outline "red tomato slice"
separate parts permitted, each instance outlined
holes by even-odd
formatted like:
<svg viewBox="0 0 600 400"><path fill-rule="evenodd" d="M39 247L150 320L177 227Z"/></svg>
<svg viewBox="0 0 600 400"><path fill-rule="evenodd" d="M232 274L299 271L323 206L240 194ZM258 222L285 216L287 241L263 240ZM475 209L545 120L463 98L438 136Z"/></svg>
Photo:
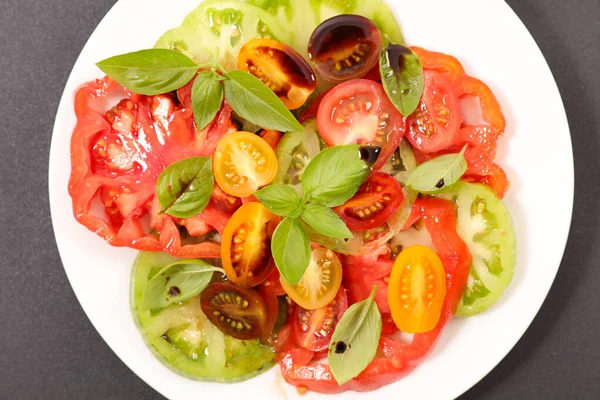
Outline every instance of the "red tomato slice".
<svg viewBox="0 0 600 400"><path fill-rule="evenodd" d="M408 127L407 138L413 147L425 153L431 153L445 149L455 143L459 132L461 121L458 98L449 80L437 71L424 70L424 92L417 109L407 120Z"/></svg>
<svg viewBox="0 0 600 400"><path fill-rule="evenodd" d="M178 91L177 97L173 94L154 96L145 96L129 94L108 77L82 86L75 94L75 109L77 124L71 139L71 174L69 184L69 193L72 199L74 216L79 222L114 246L126 246L148 251L167 251L176 257L219 257L219 244L211 242L196 243L183 240L178 225L185 226L190 234L203 234L214 228L223 227L230 213L212 202L199 216L187 221L160 214L160 205L154 198L156 179L166 166L176 161L193 156L212 154L218 138L236 129L230 121L231 109L225 105L210 126L201 132L197 131L192 113L189 94L191 83ZM128 96L105 113L108 98L124 94ZM150 224L158 233L152 233L143 221L149 214ZM96 212L97 199L104 208Z"/></svg>
<svg viewBox="0 0 600 400"><path fill-rule="evenodd" d="M482 183L488 186L496 193L498 197L502 199L506 193L509 187L509 182L506 174L504 170L496 163L492 163L489 167L487 175L466 175L461 178L464 180L470 182Z"/></svg>
<svg viewBox="0 0 600 400"><path fill-rule="evenodd" d="M326 143L331 146L355 143L365 145L380 146L382 150L373 169L381 168L397 148L406 130L406 121L390 101L381 84L370 80L362 79L357 79L346 82L335 87L324 96L318 110L317 119L318 129Z"/></svg>
<svg viewBox="0 0 600 400"><path fill-rule="evenodd" d="M396 212L403 202L403 193L402 188L398 182L391 176L385 173L379 172L372 173L355 195L351 199L341 206L334 208L334 210L343 220L351 231L364 231L378 227L382 225L389 220L392 215Z"/></svg>
<svg viewBox="0 0 600 400"><path fill-rule="evenodd" d="M444 302L442 315L436 327L429 332L415 334L412 341L408 343L382 336L379 345L380 354L355 378L341 386L337 384L328 365L316 361L315 354L304 349L287 344L278 355L282 373L286 381L301 388L323 393L338 393L351 390L360 392L374 390L397 380L406 375L424 359L433 348L443 328L451 316L462 295L471 264L471 256L466 245L456 232L456 221L454 205L446 200L426 198L417 200L413 211L424 219L426 227L431 235L434 246L443 263L447 276L447 294Z"/></svg>
<svg viewBox="0 0 600 400"><path fill-rule="evenodd" d="M435 71L444 75L453 83L465 73L464 69L460 62L455 57L441 53L429 51L422 48L412 46L411 50L416 53L421 61L424 70L428 70Z"/></svg>
<svg viewBox="0 0 600 400"><path fill-rule="evenodd" d="M327 349L334 331L335 327L343 314L348 307L348 302L346 294L346 290L342 286L333 300L325 306L314 310L307 310L297 305L292 317L292 334L296 344L309 350L316 352L320 352Z"/></svg>

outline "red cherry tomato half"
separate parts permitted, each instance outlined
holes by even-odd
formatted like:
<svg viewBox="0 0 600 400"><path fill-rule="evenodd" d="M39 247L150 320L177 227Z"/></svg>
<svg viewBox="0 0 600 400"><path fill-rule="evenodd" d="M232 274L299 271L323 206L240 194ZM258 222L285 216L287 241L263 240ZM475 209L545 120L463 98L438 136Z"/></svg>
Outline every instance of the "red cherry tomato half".
<svg viewBox="0 0 600 400"><path fill-rule="evenodd" d="M339 15L326 20L317 27L309 40L308 49L309 56L316 68L318 73L325 79L332 82L340 82L364 76L378 61L382 46L382 40L381 33L375 24L367 18L357 15Z"/></svg>
<svg viewBox="0 0 600 400"><path fill-rule="evenodd" d="M458 137L461 121L458 98L449 80L441 74L437 72L425 70L424 75L424 92L417 109L408 119L408 127L407 138L412 146L425 153L430 153L442 150L454 144Z"/></svg>
<svg viewBox="0 0 600 400"><path fill-rule="evenodd" d="M355 231L364 231L375 228L382 225L389 220L392 215L396 212L401 205L403 200L403 192L399 183L391 176L382 172L374 172L367 180L353 197L344 204L333 209L344 221L349 229Z"/></svg>
<svg viewBox="0 0 600 400"><path fill-rule="evenodd" d="M306 310L298 305L294 312L292 324L293 334L294 340L297 345L315 352L319 352L327 349L334 331L335 327L348 306L346 291L342 285L333 300L325 306L314 310Z"/></svg>
<svg viewBox="0 0 600 400"><path fill-rule="evenodd" d="M390 101L381 84L370 80L358 79L346 82L335 87L322 99L317 115L318 129L326 143L331 146L346 144L359 144L382 147L381 152L373 168L378 169L382 167L398 146L404 135L406 127L406 122L404 118Z"/></svg>

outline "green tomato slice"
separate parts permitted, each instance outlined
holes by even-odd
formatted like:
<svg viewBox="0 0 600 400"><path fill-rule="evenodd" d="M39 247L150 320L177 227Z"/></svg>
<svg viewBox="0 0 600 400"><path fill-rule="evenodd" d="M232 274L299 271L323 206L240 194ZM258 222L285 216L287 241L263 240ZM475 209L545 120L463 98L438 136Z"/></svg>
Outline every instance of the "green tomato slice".
<svg viewBox="0 0 600 400"><path fill-rule="evenodd" d="M244 44L253 39L260 38L270 38L285 42L290 42L290 32L282 26L275 17L260 8L240 1L232 0L223 1L219 0L209 0L204 2L187 16L180 27L168 31L156 42L155 47L177 50L187 55L199 63L218 61L222 67L228 70L237 69L237 58L240 50Z"/></svg>
<svg viewBox="0 0 600 400"><path fill-rule="evenodd" d="M417 162L411 147L407 140L403 140L387 162L380 170L392 176L402 185L404 185L410 174L417 166Z"/></svg>
<svg viewBox="0 0 600 400"><path fill-rule="evenodd" d="M460 181L439 196L454 201L457 206L457 230L462 239L466 242L472 254L473 259L467 286L457 310L456 315L461 316L471 316L483 312L493 305L502 294L512 279L516 261L516 240L512 220L508 211L502 202L488 186L481 184L474 184Z"/></svg>
<svg viewBox="0 0 600 400"><path fill-rule="evenodd" d="M257 340L239 340L224 334L207 319L200 308L200 295L162 310L152 312L140 306L143 291L152 277L163 267L176 259L165 253L140 252L132 270L130 299L133 318L150 350L160 361L175 372L190 379L228 383L243 381L264 372L274 365L275 354L273 349Z"/></svg>
<svg viewBox="0 0 600 400"><path fill-rule="evenodd" d="M274 184L285 184L293 186L297 191L300 196L302 196L301 180L305 169L309 162L320 152L323 145L317 130L317 124L316 119L311 119L304 122L302 125L304 129L302 132L289 132L285 134L279 142L275 151L278 163L278 171L276 176L273 181Z"/></svg>

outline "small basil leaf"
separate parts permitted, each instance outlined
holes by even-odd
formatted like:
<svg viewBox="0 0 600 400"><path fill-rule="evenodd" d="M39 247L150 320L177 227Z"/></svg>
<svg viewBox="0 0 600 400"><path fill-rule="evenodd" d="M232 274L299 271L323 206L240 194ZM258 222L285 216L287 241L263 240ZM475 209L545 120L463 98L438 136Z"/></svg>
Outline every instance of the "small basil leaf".
<svg viewBox="0 0 600 400"><path fill-rule="evenodd" d="M423 92L424 86L424 79L422 63L419 58L410 48L400 45L390 43L387 47L383 48L380 57L380 70L383 86L389 98L402 115L407 117L413 113L417 108Z"/></svg>
<svg viewBox="0 0 600 400"><path fill-rule="evenodd" d="M163 209L162 212L178 218L190 218L198 215L207 205L211 196L214 184L214 175L213 175L211 158L207 157L193 157L175 163L166 168L160 175L157 182L156 190L160 204Z"/></svg>
<svg viewBox="0 0 600 400"><path fill-rule="evenodd" d="M328 207L313 203L306 205L301 215L302 220L319 233L328 237L333 238L345 239L353 237L352 233L338 215Z"/></svg>
<svg viewBox="0 0 600 400"><path fill-rule="evenodd" d="M268 129L272 129L282 131L301 131L303 128L283 103L272 90L257 78L246 72L238 70L234 70L226 74L227 79L223 81L225 92L225 99L235 112L252 123Z"/></svg>
<svg viewBox="0 0 600 400"><path fill-rule="evenodd" d="M369 174L370 169L361 158L359 145L342 145L328 148L317 155L307 166L303 174L302 183L303 190L309 201L332 207L338 206L344 203L356 193Z"/></svg>
<svg viewBox="0 0 600 400"><path fill-rule="evenodd" d="M141 305L143 308L152 310L166 307L171 305L191 298L199 294L204 290L211 280L213 272L220 272L224 274L224 270L220 268L212 266L201 260L195 259L182 259L167 265L158 272L148 283L142 294Z"/></svg>
<svg viewBox="0 0 600 400"><path fill-rule="evenodd" d="M95 64L112 79L133 92L146 95L156 95L169 92L180 88L189 82L194 76L199 68L197 64L188 57L174 50L162 49L148 49L115 56L99 62Z"/></svg>
<svg viewBox="0 0 600 400"><path fill-rule="evenodd" d="M302 200L298 195L295 189L291 186L278 184L280 185L269 185L255 192L254 194L265 207L275 214L286 217L289 216L297 217L302 211Z"/></svg>
<svg viewBox="0 0 600 400"><path fill-rule="evenodd" d="M271 248L273 257L276 265L282 277L291 285L295 285L299 283L310 262L311 250L308 235L302 227L297 219L287 217L282 220L273 233Z"/></svg>
<svg viewBox="0 0 600 400"><path fill-rule="evenodd" d="M440 156L425 162L416 167L414 171L410 174L405 184L409 186L414 190L424 193L432 193L437 192L445 188L450 186L458 181L466 171L467 165L464 155L467 146L465 145L460 153Z"/></svg>
<svg viewBox="0 0 600 400"><path fill-rule="evenodd" d="M221 107L223 99L223 89L219 79L220 75L212 71L205 71L198 74L192 86L192 106L197 129L202 130L208 126L213 121Z"/></svg>
<svg viewBox="0 0 600 400"><path fill-rule="evenodd" d="M346 310L336 327L331 340L328 353L328 359L331 370L338 384L342 385L359 375L375 357L380 339L382 328L381 316L374 299L376 291L375 285L369 298L360 302L356 303Z"/></svg>

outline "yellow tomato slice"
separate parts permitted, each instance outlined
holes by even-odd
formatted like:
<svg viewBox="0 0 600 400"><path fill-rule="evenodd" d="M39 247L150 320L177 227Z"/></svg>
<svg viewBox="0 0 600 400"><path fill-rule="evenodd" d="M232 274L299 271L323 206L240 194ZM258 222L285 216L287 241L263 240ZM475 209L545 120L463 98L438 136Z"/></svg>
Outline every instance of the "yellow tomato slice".
<svg viewBox="0 0 600 400"><path fill-rule="evenodd" d="M277 159L274 151L266 141L257 135L247 132L239 131L227 135L220 140L216 148L213 159L213 168L216 182L223 191L233 196L242 197L249 196L262 186L272 182L277 172Z"/></svg>
<svg viewBox="0 0 600 400"><path fill-rule="evenodd" d="M394 322L401 331L409 333L420 333L427 332L433 329L439 320L446 291L446 279L444 267L438 255L427 246L415 245L404 249L395 260L390 278L388 290L388 301Z"/></svg>
<svg viewBox="0 0 600 400"><path fill-rule="evenodd" d="M314 310L325 306L331 302L335 297L340 287L342 279L342 266L340 261L336 254L331 250L324 248L317 248L312 250L310 263L301 280L297 285L290 285L283 278L279 279L285 292L292 298L292 300L306 310Z"/></svg>

